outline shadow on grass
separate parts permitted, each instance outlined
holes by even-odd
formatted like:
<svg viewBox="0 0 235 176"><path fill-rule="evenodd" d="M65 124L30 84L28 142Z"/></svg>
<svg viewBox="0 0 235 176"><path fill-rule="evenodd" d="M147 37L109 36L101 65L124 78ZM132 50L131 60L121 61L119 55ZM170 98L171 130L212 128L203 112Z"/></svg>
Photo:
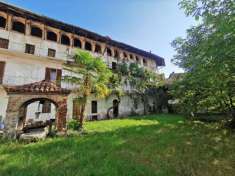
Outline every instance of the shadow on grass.
<svg viewBox="0 0 235 176"><path fill-rule="evenodd" d="M84 176L92 175L97 176L113 175L111 176L158 175L210 175L217 176L220 171L226 175L235 171L231 164L234 148L223 145L216 145L208 136L201 136L207 129L201 128L200 131L195 131L189 126L182 124L178 124L173 121L167 123L158 119L160 123L131 126L104 132L101 131L97 133L92 132L84 136L78 136L74 137L49 139L37 143L26 145L15 143L9 143L9 145L0 146L0 174L5 176L12 175L22 176L67 175L71 176L75 175ZM215 161L219 165L211 165ZM228 157L226 161L220 159ZM224 168L224 161L228 167ZM137 120L138 116L133 118ZM213 147L219 147L216 149Z"/></svg>

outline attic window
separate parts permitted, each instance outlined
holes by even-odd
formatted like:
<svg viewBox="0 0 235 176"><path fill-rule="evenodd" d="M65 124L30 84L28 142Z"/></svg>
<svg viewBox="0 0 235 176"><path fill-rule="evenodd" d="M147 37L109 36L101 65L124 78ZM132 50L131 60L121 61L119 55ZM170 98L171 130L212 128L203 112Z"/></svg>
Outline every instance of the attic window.
<svg viewBox="0 0 235 176"><path fill-rule="evenodd" d="M47 31L47 40L53 41L57 42L57 34L51 31Z"/></svg>
<svg viewBox="0 0 235 176"><path fill-rule="evenodd" d="M24 34L25 32L25 25L23 23L16 21L14 21L12 25L12 30L15 31L19 32Z"/></svg>
<svg viewBox="0 0 235 176"><path fill-rule="evenodd" d="M0 16L0 26L1 28L5 28L6 26L6 19L5 18Z"/></svg>
<svg viewBox="0 0 235 176"><path fill-rule="evenodd" d="M101 46L98 44L96 44L95 49L96 54L97 53L101 53Z"/></svg>
<svg viewBox="0 0 235 176"><path fill-rule="evenodd" d="M74 39L74 47L81 48L81 41L78 39Z"/></svg>
<svg viewBox="0 0 235 176"><path fill-rule="evenodd" d="M107 54L108 56L112 56L112 52L110 48L107 48Z"/></svg>
<svg viewBox="0 0 235 176"><path fill-rule="evenodd" d="M85 42L85 50L91 51L92 50L92 46L91 43L87 42Z"/></svg>
<svg viewBox="0 0 235 176"><path fill-rule="evenodd" d="M65 45L70 46L70 41L69 37L63 34L61 36L61 44Z"/></svg>
<svg viewBox="0 0 235 176"><path fill-rule="evenodd" d="M31 35L37 37L42 38L42 31L39 27L33 26L31 28Z"/></svg>

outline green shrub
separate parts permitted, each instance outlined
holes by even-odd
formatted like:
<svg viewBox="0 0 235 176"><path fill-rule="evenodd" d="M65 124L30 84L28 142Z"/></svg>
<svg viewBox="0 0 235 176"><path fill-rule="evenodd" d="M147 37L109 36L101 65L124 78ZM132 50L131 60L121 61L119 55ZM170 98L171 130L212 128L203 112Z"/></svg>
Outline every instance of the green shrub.
<svg viewBox="0 0 235 176"><path fill-rule="evenodd" d="M71 120L67 123L67 125L68 129L73 130L78 130L80 125L78 121L73 119Z"/></svg>

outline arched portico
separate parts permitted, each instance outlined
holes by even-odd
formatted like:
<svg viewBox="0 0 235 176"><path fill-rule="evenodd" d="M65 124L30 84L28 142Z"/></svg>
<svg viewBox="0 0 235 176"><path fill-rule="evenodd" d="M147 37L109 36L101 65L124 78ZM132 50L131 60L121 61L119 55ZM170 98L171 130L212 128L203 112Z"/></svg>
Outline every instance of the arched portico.
<svg viewBox="0 0 235 176"><path fill-rule="evenodd" d="M43 81L30 84L19 86L4 86L5 89L9 97L5 121L5 131L6 135L13 137L17 136L17 132L22 130L24 121L23 117L25 112L25 107L32 102L39 100L47 100L53 103L56 107L56 125L57 131L62 132L66 131L66 126L67 104L67 96L69 93L69 91L61 88L56 85L56 83L48 81Z"/></svg>

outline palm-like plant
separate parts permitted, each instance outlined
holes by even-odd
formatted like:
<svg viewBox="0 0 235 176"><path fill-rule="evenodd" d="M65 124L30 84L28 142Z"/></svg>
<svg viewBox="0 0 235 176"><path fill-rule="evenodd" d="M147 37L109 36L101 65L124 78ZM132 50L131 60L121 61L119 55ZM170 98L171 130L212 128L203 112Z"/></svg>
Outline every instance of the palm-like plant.
<svg viewBox="0 0 235 176"><path fill-rule="evenodd" d="M64 81L72 84L76 86L77 87L73 89L73 94L74 92L77 97L77 102L78 100L81 105L80 116L77 120L78 120L80 124L80 128L84 127L83 126L84 119L85 115L85 110L88 99L88 97L92 94L93 94L98 98L103 98L109 95L110 94L110 90L108 86L109 81L112 75L111 71L103 61L102 58L93 56L89 53L84 51L78 50L73 57L74 61L74 63L67 63L64 65L64 69L71 73L72 73L73 76L64 76L63 79Z"/></svg>

